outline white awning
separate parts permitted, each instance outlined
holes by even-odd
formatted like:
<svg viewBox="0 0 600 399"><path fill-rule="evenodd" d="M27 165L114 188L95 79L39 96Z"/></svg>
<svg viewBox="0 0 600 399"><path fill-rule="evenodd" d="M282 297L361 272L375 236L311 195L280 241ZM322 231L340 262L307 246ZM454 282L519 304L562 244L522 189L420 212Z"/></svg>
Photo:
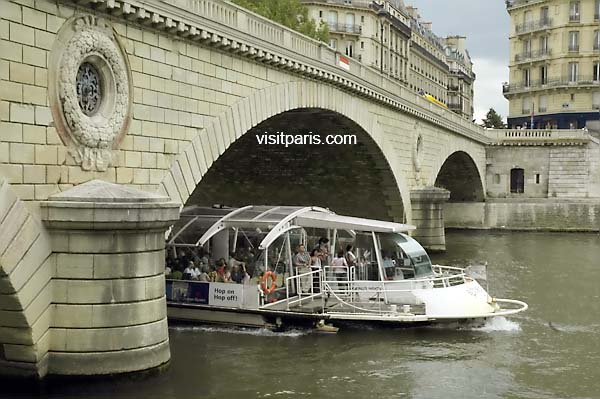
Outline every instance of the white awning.
<svg viewBox="0 0 600 399"><path fill-rule="evenodd" d="M295 224L303 227L326 228L335 228L339 230L350 230L365 231L397 233L410 231L415 229L415 226L404 224L368 219L313 211L309 211L297 216L295 220Z"/></svg>

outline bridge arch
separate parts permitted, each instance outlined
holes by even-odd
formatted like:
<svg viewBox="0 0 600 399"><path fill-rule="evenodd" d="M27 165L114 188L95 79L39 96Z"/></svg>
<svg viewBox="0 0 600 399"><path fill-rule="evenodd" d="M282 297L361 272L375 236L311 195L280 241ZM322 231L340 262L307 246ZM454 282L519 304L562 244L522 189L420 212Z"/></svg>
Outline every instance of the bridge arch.
<svg viewBox="0 0 600 399"><path fill-rule="evenodd" d="M485 199L484 177L473 157L464 151L455 151L446 157L436 173L434 185L437 187L444 188L450 191L450 197L449 202L480 202Z"/></svg>
<svg viewBox="0 0 600 399"><path fill-rule="evenodd" d="M223 157L227 159L226 151L238 147L237 143L249 144L252 139L242 137L248 132L260 130L267 124L293 115L298 122L298 115L310 112L317 112L325 118L332 118L344 128L356 133L363 147L371 157L372 167L380 173L385 183L383 191L387 197L381 202L388 206L388 214L386 218L398 221L410 220L409 190L399 163L383 144L383 132L374 113L369 112L370 104L359 97L351 97L335 87L311 82L302 82L294 81L271 86L260 90L230 106L201 131L174 161L162 182L161 190L173 200L186 204L202 181L214 174L212 169ZM332 146L337 148L346 146Z"/></svg>

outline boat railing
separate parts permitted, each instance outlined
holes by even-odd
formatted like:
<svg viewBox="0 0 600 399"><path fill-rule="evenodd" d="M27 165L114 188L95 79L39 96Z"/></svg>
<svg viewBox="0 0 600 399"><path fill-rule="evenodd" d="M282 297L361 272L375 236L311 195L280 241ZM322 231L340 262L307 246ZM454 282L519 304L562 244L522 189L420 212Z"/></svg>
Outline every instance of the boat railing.
<svg viewBox="0 0 600 399"><path fill-rule="evenodd" d="M290 310L290 306L298 304L301 305L303 301L312 300L323 295L323 282L321 269L313 269L313 270L285 278L286 300L287 298L286 306L287 310ZM291 299L290 294L295 293L294 299Z"/></svg>

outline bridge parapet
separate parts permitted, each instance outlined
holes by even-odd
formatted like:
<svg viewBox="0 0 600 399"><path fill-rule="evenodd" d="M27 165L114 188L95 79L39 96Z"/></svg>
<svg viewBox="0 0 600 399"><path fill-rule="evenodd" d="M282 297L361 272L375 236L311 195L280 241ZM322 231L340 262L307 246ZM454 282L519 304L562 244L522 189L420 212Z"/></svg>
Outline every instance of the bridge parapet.
<svg viewBox="0 0 600 399"><path fill-rule="evenodd" d="M489 129L485 131L485 135L490 138L492 145L571 145L584 144L597 140L589 134L588 130L582 129L563 130L555 129Z"/></svg>
<svg viewBox="0 0 600 399"><path fill-rule="evenodd" d="M297 73L309 78L329 83L371 100L426 121L481 143L487 143L487 139L481 128L450 111L433 104L407 88L400 82L389 77L374 68L342 54L323 43L303 35L291 29L228 2L213 0L149 0L145 1L129 0L94 0L95 8L112 15L125 18L186 39L210 45L231 53L258 61L288 72ZM62 0L68 3L84 3L76 0ZM345 66L340 65L343 57Z"/></svg>

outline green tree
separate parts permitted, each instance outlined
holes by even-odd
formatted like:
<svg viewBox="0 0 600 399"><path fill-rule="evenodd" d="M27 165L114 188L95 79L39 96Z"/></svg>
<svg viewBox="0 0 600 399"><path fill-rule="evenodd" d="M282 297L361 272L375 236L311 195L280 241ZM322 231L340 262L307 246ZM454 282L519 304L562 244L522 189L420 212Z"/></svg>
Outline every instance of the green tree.
<svg viewBox="0 0 600 399"><path fill-rule="evenodd" d="M308 15L308 8L302 4L297 0L231 0L236 4L247 9L308 36L327 43L329 39L329 33L328 26L322 22L318 25L314 19L310 19Z"/></svg>
<svg viewBox="0 0 600 399"><path fill-rule="evenodd" d="M493 108L490 108L486 115L486 116L482 121L483 127L501 129L506 127L504 123L501 115L496 112Z"/></svg>

